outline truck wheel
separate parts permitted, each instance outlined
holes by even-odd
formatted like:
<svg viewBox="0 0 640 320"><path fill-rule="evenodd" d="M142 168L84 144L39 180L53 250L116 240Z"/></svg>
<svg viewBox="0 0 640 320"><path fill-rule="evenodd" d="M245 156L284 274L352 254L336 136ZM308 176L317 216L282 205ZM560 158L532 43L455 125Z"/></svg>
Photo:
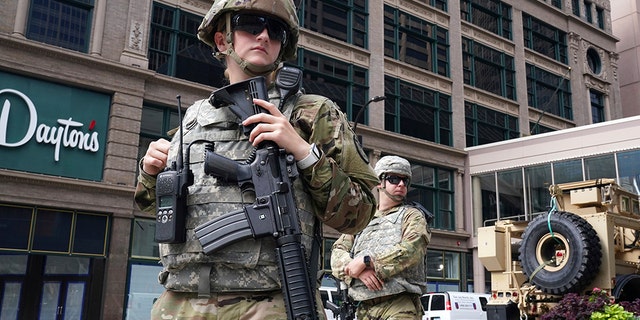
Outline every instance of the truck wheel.
<svg viewBox="0 0 640 320"><path fill-rule="evenodd" d="M585 287L597 275L601 262L601 248L599 239L597 234L588 222L579 216L568 212L551 213L550 222L547 214L539 216L529 223L522 235L522 240L519 251L519 258L524 275L528 277L531 283L544 292L552 294L563 294L571 292L577 292ZM549 230L549 223L551 227L552 234ZM542 267L546 262L547 266Z"/></svg>

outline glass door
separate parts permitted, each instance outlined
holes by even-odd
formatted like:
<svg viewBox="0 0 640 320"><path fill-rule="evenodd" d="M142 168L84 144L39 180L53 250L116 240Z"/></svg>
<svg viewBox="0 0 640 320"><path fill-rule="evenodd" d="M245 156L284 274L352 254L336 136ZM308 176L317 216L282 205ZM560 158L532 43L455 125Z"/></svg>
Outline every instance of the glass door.
<svg viewBox="0 0 640 320"><path fill-rule="evenodd" d="M42 299L40 305L39 320L61 320L82 319L82 311L85 289L85 283L81 282L53 281L47 281L43 283L42 292Z"/></svg>

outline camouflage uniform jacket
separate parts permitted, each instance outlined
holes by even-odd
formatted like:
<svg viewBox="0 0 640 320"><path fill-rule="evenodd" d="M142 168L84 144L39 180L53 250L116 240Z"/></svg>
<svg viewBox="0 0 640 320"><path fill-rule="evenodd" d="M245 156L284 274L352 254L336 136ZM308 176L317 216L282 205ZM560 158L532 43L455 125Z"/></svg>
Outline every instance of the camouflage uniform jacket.
<svg viewBox="0 0 640 320"><path fill-rule="evenodd" d="M426 258L427 246L431 237L431 232L421 211L413 207L400 205L386 211L378 211L375 217L363 231L355 236L344 234L334 243L331 260L333 275L350 284L349 294L356 302L406 292L418 294L426 293ZM345 266L354 259L366 255L371 255L376 274L384 283L382 290L376 291L369 290L361 280L348 278L343 271Z"/></svg>
<svg viewBox="0 0 640 320"><path fill-rule="evenodd" d="M275 253L276 244L273 238L250 239L234 243L210 255L204 254L193 230L197 226L216 217L241 208L254 202L255 194L246 192L241 193L237 183L224 181L204 174L203 164L204 142L195 141L201 139L214 144L214 152L234 160L247 160L253 148L241 129L238 119L227 107L215 108L206 99L197 102L188 109L182 123L184 146L194 141L190 148L190 165L194 175L194 184L188 188L187 242L180 244L160 244L160 258L164 268L158 279L169 290L188 292L202 291L203 287L213 292L256 291L272 291L280 288L280 281ZM361 150L354 145L354 134L342 112L327 98L314 95L301 95L296 99L292 96L282 108L283 113L290 115L290 121L298 133L310 143L316 143L324 153L315 165L299 171L299 176L294 182L294 191L303 233L302 241L309 257L314 228L314 216L327 225L346 233L355 233L365 227L375 211L375 198L371 192L372 188L378 181L371 167L361 158ZM144 211L155 212L155 178L140 170L135 197L138 206ZM172 140L168 160L176 159L179 140L176 134ZM280 98L277 90L272 85L269 90L270 102L279 105ZM209 281L199 278L205 278L208 273Z"/></svg>

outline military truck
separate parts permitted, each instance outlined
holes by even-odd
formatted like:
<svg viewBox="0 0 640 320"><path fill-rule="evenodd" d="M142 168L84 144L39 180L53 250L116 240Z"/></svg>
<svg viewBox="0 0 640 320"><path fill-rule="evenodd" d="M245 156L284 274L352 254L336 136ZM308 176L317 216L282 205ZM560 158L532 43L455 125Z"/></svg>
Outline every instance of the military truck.
<svg viewBox="0 0 640 320"><path fill-rule="evenodd" d="M622 189L612 178L553 185L549 187L551 195L551 209L527 221L499 220L492 226L478 228L478 251L480 261L491 274L491 296L487 306L488 320L537 319L556 304L567 293L589 294L594 288L603 289L618 301L630 301L640 298L640 212L638 195Z"/></svg>

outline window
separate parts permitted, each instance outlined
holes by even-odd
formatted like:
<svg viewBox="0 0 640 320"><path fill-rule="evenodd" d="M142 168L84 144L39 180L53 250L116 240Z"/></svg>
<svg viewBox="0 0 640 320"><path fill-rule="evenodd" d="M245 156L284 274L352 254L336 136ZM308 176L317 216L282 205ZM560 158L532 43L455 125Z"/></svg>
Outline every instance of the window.
<svg viewBox="0 0 640 320"><path fill-rule="evenodd" d="M528 105L541 110L544 112L553 114L569 120L573 119L571 102L570 81L562 76L555 75L536 66L526 63L527 77Z"/></svg>
<svg viewBox="0 0 640 320"><path fill-rule="evenodd" d="M573 0L571 1L572 5L572 12L575 16L580 17L580 0Z"/></svg>
<svg viewBox="0 0 640 320"><path fill-rule="evenodd" d="M159 246L154 240L156 223L154 219L145 219L135 217L132 222L131 245L128 275L126 310L125 308L126 319L143 319L147 318L155 301L160 295L164 291L164 287L157 282L157 277L163 267L158 264L159 258Z"/></svg>
<svg viewBox="0 0 640 320"><path fill-rule="evenodd" d="M521 169L502 171L497 173L498 208L501 220L502 219L509 217L515 220L524 220L524 216L525 212L524 207L524 201L523 178Z"/></svg>
<svg viewBox="0 0 640 320"><path fill-rule="evenodd" d="M423 2L431 6L441 10L447 12L448 8L448 0L423 0L420 2Z"/></svg>
<svg viewBox="0 0 640 320"><path fill-rule="evenodd" d="M149 60L149 69L154 70L159 73L216 87L221 87L227 84L224 75L225 69L219 61L212 56L212 49L198 39L196 35L198 27L202 21L202 17L187 13L179 9L166 6L153 2L150 32L150 39L148 56Z"/></svg>
<svg viewBox="0 0 640 320"><path fill-rule="evenodd" d="M591 105L592 119L592 123L598 123L606 121L604 111L605 107L604 102L604 98L603 94L599 92L594 90L589 90L590 96Z"/></svg>
<svg viewBox="0 0 640 320"><path fill-rule="evenodd" d="M640 163L640 150L634 150L625 152L618 153L616 158L617 162L618 171L618 177L620 186L631 192L638 194L640 194L640 167L636 164Z"/></svg>
<svg viewBox="0 0 640 320"><path fill-rule="evenodd" d="M555 7L559 9L562 9L562 0L551 0L551 4Z"/></svg>
<svg viewBox="0 0 640 320"><path fill-rule="evenodd" d="M596 6L596 16L598 28L605 30L604 13L604 9Z"/></svg>
<svg viewBox="0 0 640 320"><path fill-rule="evenodd" d="M304 0L299 7L298 12L301 26L312 31L364 48L368 47L367 39L368 23L367 0L352 0L348 1L330 0L323 0L319 1L311 0Z"/></svg>
<svg viewBox="0 0 640 320"><path fill-rule="evenodd" d="M539 117L538 121L529 123L530 133L532 135L550 132L556 131L556 129L555 129L541 125L539 123L540 118Z"/></svg>
<svg viewBox="0 0 640 320"><path fill-rule="evenodd" d="M616 179L616 171L615 158L614 154L608 154L606 155L584 158L584 168L585 180L600 179L611 178Z"/></svg>
<svg viewBox="0 0 640 320"><path fill-rule="evenodd" d="M524 43L526 47L562 63L567 64L567 46L566 33L535 18L523 12Z"/></svg>
<svg viewBox="0 0 640 320"><path fill-rule="evenodd" d="M415 85L387 76L385 79L385 95L387 98L385 101L385 130L396 132L421 139L438 143L449 146L452 146L452 121L451 100L450 96Z"/></svg>
<svg viewBox="0 0 640 320"><path fill-rule="evenodd" d="M493 225L498 220L497 207L497 201L496 180L494 172L489 174L479 175L473 177L473 185L478 187L474 187L473 194L474 192L474 200L473 207L481 208L482 214L482 221L484 222L484 226Z"/></svg>
<svg viewBox="0 0 640 320"><path fill-rule="evenodd" d="M90 40L90 34L94 4L92 0L66 0L62 1L54 0L31 0L30 11L26 37L29 39L81 52L87 53Z"/></svg>
<svg viewBox="0 0 640 320"><path fill-rule="evenodd" d="M179 122L177 110L155 106L148 105L144 105L142 110L141 129L138 150L138 159L141 159L145 154L150 143L160 138L170 139L168 132L172 129L179 127Z"/></svg>
<svg viewBox="0 0 640 320"><path fill-rule="evenodd" d="M511 7L503 2L495 0L460 0L461 12L461 19L507 39L512 39L512 30Z"/></svg>
<svg viewBox="0 0 640 320"><path fill-rule="evenodd" d="M437 280L439 279L444 280L460 280L460 253L456 252L433 250L428 250L427 255L427 278Z"/></svg>
<svg viewBox="0 0 640 320"><path fill-rule="evenodd" d="M37 207L17 206L5 204L0 204L0 250L52 253L60 253L74 255L81 255L106 257L109 225L109 217L105 215L87 213L68 210L61 210Z"/></svg>
<svg viewBox="0 0 640 320"><path fill-rule="evenodd" d="M551 198L548 187L552 184L551 164L545 164L543 165L533 166L524 168L526 192L525 197L527 200L527 212L532 215L537 213L546 212L547 213Z"/></svg>
<svg viewBox="0 0 640 320"><path fill-rule="evenodd" d="M569 160L558 162L553 163L553 167L554 183L559 184L571 182L581 181L585 180L583 178L582 159L573 159Z"/></svg>
<svg viewBox="0 0 640 320"><path fill-rule="evenodd" d="M164 291L164 287L158 283L158 275L162 270L162 266L156 264L148 264L132 263L129 267L129 274L127 288L127 297L125 313L125 319L148 319L151 312L152 307L154 303Z"/></svg>
<svg viewBox="0 0 640 320"><path fill-rule="evenodd" d="M520 134L518 127L518 118L483 106L468 102L465 102L465 107L466 145L467 147L480 145L500 141L518 138Z"/></svg>
<svg viewBox="0 0 640 320"><path fill-rule="evenodd" d="M446 169L416 164L412 164L412 174L411 185L406 198L410 201L415 201L422 204L424 207L434 214L434 220L431 227L438 229L455 231L455 225L454 198L453 172Z"/></svg>
<svg viewBox="0 0 640 320"><path fill-rule="evenodd" d="M320 94L325 96L332 100L347 114L348 118L352 120L364 106L367 102L368 90L368 73L366 69L347 63L326 57L310 51L301 49L298 53L298 60L303 70L303 78L302 82L306 93Z"/></svg>
<svg viewBox="0 0 640 320"><path fill-rule="evenodd" d="M322 269L324 269L327 273L331 273L331 255L332 247L335 242L338 239L328 238L323 238L322 257Z"/></svg>
<svg viewBox="0 0 640 320"><path fill-rule="evenodd" d="M389 6L385 6L384 30L385 46L385 56L393 58L419 68L445 76L449 76L449 55L448 32L445 28L398 10Z"/></svg>
<svg viewBox="0 0 640 320"><path fill-rule="evenodd" d="M513 57L467 38L463 38L462 42L463 50L463 69L464 83L492 93L515 101L516 97L514 60Z"/></svg>
<svg viewBox="0 0 640 320"><path fill-rule="evenodd" d="M592 23L593 21L593 17L592 12L593 4L589 1L584 1L585 13L585 18L587 22Z"/></svg>
<svg viewBox="0 0 640 320"><path fill-rule="evenodd" d="M600 74L601 70L601 61L600 56L597 51L597 50L592 47L591 47L587 50L586 57L587 63L590 71L594 74L596 75Z"/></svg>

